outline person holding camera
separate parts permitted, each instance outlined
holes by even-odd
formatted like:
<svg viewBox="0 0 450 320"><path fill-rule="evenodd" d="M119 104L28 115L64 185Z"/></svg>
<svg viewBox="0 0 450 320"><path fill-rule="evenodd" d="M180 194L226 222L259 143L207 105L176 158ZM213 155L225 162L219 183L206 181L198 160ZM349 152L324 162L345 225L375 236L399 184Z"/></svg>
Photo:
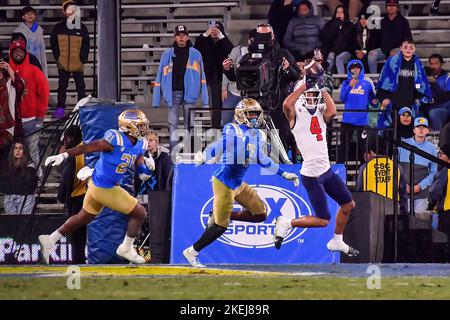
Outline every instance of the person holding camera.
<svg viewBox="0 0 450 320"><path fill-rule="evenodd" d="M203 58L207 85L210 99L210 108L215 109L222 109L222 74L223 76L222 62L227 58L234 46L225 33L223 24L218 21L208 21L208 29L197 37L194 46L201 54ZM211 115L212 127L215 128L220 128L221 120L221 111L213 111Z"/></svg>
<svg viewBox="0 0 450 320"><path fill-rule="evenodd" d="M287 50L282 48L275 42L275 38L272 27L268 24L265 23L258 25L256 32L255 39L250 41L249 48L249 53L245 55L240 61L240 66L245 65L247 61L260 59L261 63L269 60L269 76L268 85L260 90L252 92L244 91L240 93L252 97L261 102L264 110L270 110L269 114L273 121L275 126L279 131L280 138L283 145L286 150L295 147L295 142L290 131L289 125L282 113L282 103L289 93L289 84L298 80L300 76L300 69L295 63L294 57ZM223 63L224 72L227 78L232 81L237 81L236 71L238 70L231 59L226 59ZM260 58L252 58L255 56Z"/></svg>

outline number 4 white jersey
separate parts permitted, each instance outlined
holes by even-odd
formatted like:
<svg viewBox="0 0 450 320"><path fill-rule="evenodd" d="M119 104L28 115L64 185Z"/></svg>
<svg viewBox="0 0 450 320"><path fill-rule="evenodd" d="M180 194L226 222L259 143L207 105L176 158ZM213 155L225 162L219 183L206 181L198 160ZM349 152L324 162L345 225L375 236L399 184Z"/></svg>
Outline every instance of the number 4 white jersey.
<svg viewBox="0 0 450 320"><path fill-rule="evenodd" d="M312 115L309 110L298 101L295 103L295 122L291 130L296 140L297 147L301 153L303 160L302 167L300 173L305 176L312 177L317 177L329 170L330 166L328 153L326 133L327 129L323 114L325 108L325 104L319 104L316 108L315 112Z"/></svg>

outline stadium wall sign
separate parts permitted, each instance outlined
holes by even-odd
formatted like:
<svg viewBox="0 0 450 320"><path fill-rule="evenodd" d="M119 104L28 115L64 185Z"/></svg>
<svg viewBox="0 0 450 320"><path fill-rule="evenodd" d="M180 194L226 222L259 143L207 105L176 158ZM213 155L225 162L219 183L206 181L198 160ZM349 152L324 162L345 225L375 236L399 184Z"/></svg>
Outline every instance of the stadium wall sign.
<svg viewBox="0 0 450 320"><path fill-rule="evenodd" d="M32 217L25 215L0 215L0 264L8 265L19 264L36 264L41 262L40 247L38 239L38 235L45 234L61 225L65 220L66 216L53 216L49 215ZM70 264L72 261L72 251L70 243L64 236L51 253L51 258L52 264Z"/></svg>
<svg viewBox="0 0 450 320"><path fill-rule="evenodd" d="M335 216L339 206L329 197L328 206L333 215L329 227L321 229L293 229L286 238L280 250L276 250L273 245L273 237L276 218L281 215L296 219L301 215L310 215L314 214L304 186L295 187L292 182L286 180L276 175L272 175L257 165L251 165L244 180L255 189L267 206L268 217L264 223L251 223L236 221L231 221L227 230L218 240L202 251L200 260L205 263L270 264L313 263L333 263L333 256L326 248L326 244L333 235ZM219 165L204 165L196 167L189 164L180 164L176 166L173 184L172 211L171 263L185 263L182 253L183 249L195 242L205 229L213 203L213 197L211 181L212 174ZM336 165L331 168L344 180L346 175L344 165ZM301 165L282 165L283 170L299 173ZM235 203L233 210L241 210L239 204Z"/></svg>

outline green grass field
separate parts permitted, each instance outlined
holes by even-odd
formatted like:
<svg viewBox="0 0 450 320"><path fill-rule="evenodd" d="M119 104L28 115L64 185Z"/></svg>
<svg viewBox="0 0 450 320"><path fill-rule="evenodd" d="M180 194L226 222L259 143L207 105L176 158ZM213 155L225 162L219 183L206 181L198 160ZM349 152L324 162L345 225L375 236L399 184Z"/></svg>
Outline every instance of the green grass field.
<svg viewBox="0 0 450 320"><path fill-rule="evenodd" d="M34 278L16 277L0 278L0 299L139 299L196 299L200 300L225 299L249 300L256 299L334 299L450 299L450 278L417 278L413 277L391 278L382 278L380 290L368 290L365 278L306 277L275 277L235 276L199 276L130 278L81 278L81 290L69 290L66 285L66 278Z"/></svg>
<svg viewBox="0 0 450 320"><path fill-rule="evenodd" d="M381 275L381 288L369 290L367 286L368 278L367 265L340 265L261 266L254 266L246 269L232 266L202 269L197 269L184 266L161 265L131 266L83 266L78 269L81 288L70 290L67 286L71 270L64 266L18 266L0 267L0 299L21 299L25 300L38 299L123 299L203 300L255 300L328 299L332 300L347 299L364 299L368 300L385 299L389 300L402 299L450 299L450 268L446 265L400 265L380 265Z"/></svg>

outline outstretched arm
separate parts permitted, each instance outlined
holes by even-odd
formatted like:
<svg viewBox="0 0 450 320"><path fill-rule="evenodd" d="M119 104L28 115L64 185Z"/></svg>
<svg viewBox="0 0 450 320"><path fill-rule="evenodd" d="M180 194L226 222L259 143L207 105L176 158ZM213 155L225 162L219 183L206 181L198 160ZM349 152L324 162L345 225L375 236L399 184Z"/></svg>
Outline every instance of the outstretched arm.
<svg viewBox="0 0 450 320"><path fill-rule="evenodd" d="M291 128L294 124L295 118L295 104L301 95L307 88L305 83L303 83L300 87L293 92L284 100L283 107L283 111L288 121Z"/></svg>
<svg viewBox="0 0 450 320"><path fill-rule="evenodd" d="M329 122L335 117L337 113L335 104L332 97L331 96L328 92L327 90L322 90L322 93L326 107L326 109L323 115L325 120L325 121Z"/></svg>
<svg viewBox="0 0 450 320"><path fill-rule="evenodd" d="M113 146L105 140L103 139L99 139L101 140L96 140L86 144L79 145L75 147L68 150L67 151L68 156L75 156L83 154L87 154L95 152L109 152L113 150Z"/></svg>
<svg viewBox="0 0 450 320"><path fill-rule="evenodd" d="M70 156L74 156L96 152L102 151L103 152L108 152L113 150L113 146L104 139L100 139L86 144L79 145L75 147L57 155L53 156L47 157L45 161L45 166L51 165L56 166L60 165L64 160Z"/></svg>

